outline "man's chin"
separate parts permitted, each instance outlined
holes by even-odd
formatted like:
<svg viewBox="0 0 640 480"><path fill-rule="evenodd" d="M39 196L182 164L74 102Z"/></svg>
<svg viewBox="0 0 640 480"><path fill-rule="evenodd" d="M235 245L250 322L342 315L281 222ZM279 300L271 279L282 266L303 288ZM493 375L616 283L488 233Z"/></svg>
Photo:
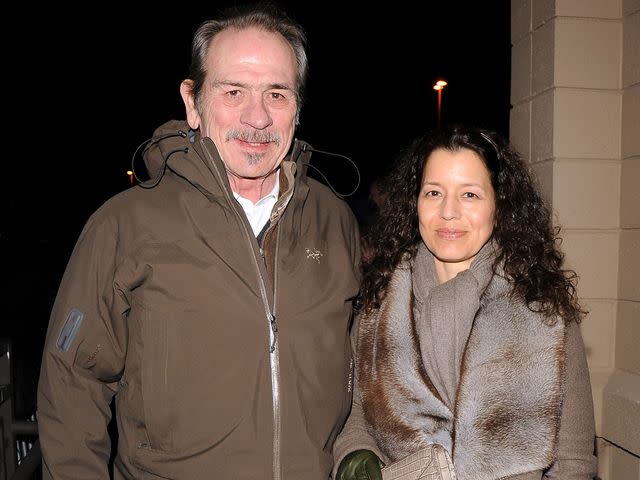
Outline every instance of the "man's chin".
<svg viewBox="0 0 640 480"><path fill-rule="evenodd" d="M261 170L251 171L247 171L235 172L228 169L228 173L235 177L239 179L246 180L259 180L267 178L272 175L277 171L279 166L277 166L272 169L265 172Z"/></svg>

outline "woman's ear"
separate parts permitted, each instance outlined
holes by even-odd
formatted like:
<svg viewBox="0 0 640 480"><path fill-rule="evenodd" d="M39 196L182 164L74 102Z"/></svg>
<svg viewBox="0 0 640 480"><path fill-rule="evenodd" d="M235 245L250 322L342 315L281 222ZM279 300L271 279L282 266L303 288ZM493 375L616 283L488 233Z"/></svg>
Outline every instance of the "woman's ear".
<svg viewBox="0 0 640 480"><path fill-rule="evenodd" d="M180 93L185 105L187 122L192 129L198 129L200 125L200 116L196 106L195 98L193 92L193 81L189 79L181 81L180 88Z"/></svg>

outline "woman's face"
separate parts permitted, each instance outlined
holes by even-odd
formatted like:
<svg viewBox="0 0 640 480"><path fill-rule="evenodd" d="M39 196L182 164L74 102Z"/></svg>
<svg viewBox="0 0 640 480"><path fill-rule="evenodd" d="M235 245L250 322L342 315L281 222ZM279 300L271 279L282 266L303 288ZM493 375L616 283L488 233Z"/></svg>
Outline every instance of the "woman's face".
<svg viewBox="0 0 640 480"><path fill-rule="evenodd" d="M420 234L427 247L436 258L436 268L441 282L451 279L458 273L469 268L474 257L489 239L493 230L495 211L495 193L491 184L489 173L482 160L476 153L468 149L453 151L438 148L428 157L423 171L422 182L417 204Z"/></svg>

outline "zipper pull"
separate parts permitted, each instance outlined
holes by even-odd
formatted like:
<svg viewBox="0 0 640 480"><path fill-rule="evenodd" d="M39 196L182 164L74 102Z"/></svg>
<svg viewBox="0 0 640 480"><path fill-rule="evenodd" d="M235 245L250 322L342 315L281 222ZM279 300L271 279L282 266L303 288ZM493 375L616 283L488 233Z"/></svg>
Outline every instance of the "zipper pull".
<svg viewBox="0 0 640 480"><path fill-rule="evenodd" d="M273 314L269 313L268 317L273 336L273 338L272 342L270 346L270 353L274 353L276 344L277 341L278 327L275 316Z"/></svg>

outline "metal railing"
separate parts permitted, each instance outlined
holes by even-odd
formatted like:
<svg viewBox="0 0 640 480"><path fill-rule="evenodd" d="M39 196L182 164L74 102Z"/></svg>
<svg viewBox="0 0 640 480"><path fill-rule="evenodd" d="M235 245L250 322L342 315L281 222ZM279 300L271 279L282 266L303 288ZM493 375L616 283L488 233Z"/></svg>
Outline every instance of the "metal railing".
<svg viewBox="0 0 640 480"><path fill-rule="evenodd" d="M0 480L32 480L41 463L41 454L37 438L38 432L34 413L29 420L18 420L14 417L11 359L11 343L5 339L0 339Z"/></svg>

